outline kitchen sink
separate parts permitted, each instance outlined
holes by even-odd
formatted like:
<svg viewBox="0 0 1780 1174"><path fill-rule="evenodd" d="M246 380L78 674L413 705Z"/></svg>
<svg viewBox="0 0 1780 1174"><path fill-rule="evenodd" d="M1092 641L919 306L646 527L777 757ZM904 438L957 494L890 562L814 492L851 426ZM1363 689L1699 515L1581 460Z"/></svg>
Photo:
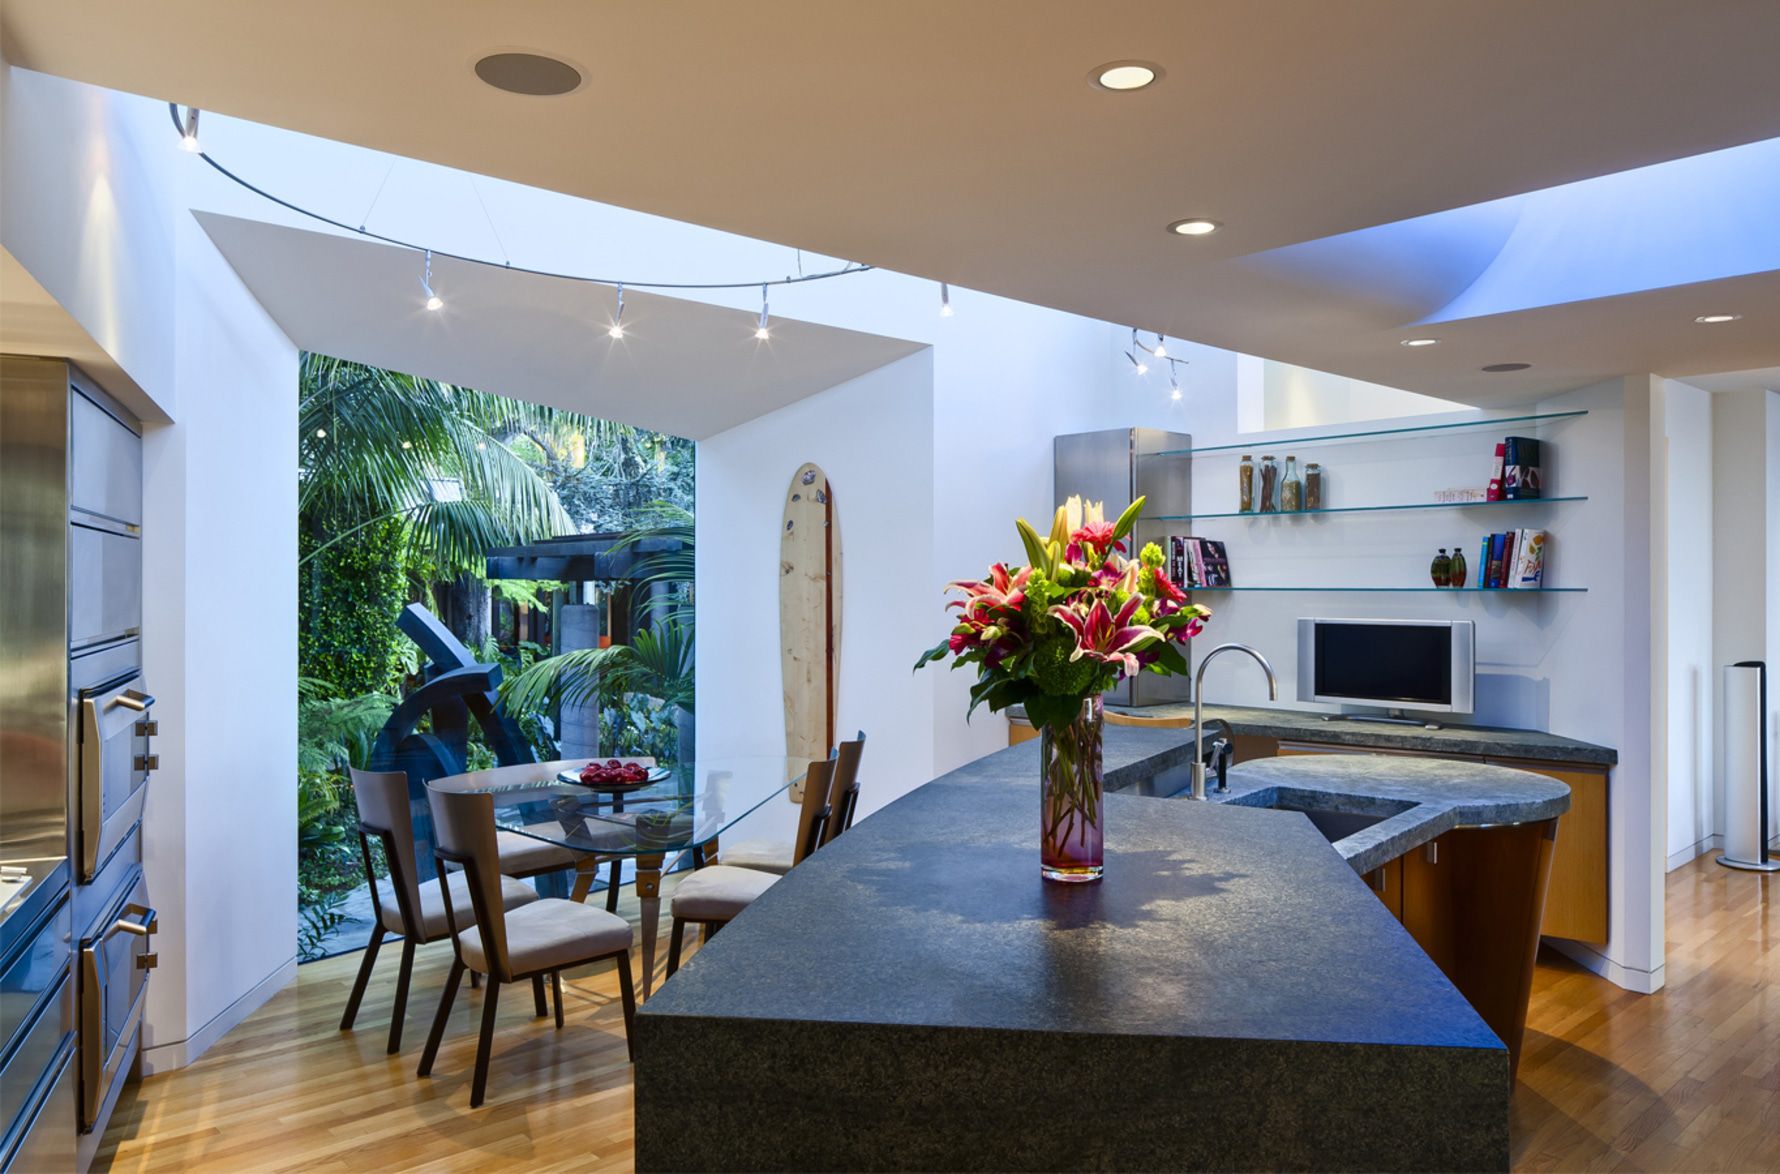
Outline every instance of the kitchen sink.
<svg viewBox="0 0 1780 1174"><path fill-rule="evenodd" d="M1409 802L1385 800L1361 800L1370 811L1338 810L1310 806L1289 795L1275 795L1271 802L1245 802L1241 799L1234 800L1238 805L1259 807L1276 810L1299 812L1309 818L1315 828L1331 843L1338 842L1410 809L1415 805Z"/></svg>

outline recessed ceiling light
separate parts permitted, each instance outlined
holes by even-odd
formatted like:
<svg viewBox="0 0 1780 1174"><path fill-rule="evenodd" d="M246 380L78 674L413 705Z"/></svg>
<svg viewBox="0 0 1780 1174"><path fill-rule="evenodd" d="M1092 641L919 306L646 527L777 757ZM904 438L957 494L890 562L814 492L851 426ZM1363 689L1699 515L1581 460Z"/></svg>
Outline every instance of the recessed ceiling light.
<svg viewBox="0 0 1780 1174"><path fill-rule="evenodd" d="M1740 320L1743 316L1739 314L1710 314L1695 317L1696 323L1707 324L1718 324Z"/></svg>
<svg viewBox="0 0 1780 1174"><path fill-rule="evenodd" d="M529 96L555 96L569 93L581 87L583 79L580 70L564 61L538 54L526 52L497 52L483 57L474 63L474 70L478 77L490 86L511 93Z"/></svg>
<svg viewBox="0 0 1780 1174"><path fill-rule="evenodd" d="M1480 369L1485 373L1505 373L1525 370L1531 367L1531 363L1521 362L1505 362L1486 365Z"/></svg>
<svg viewBox="0 0 1780 1174"><path fill-rule="evenodd" d="M1176 221L1169 224L1168 229L1172 234L1187 236L1199 236L1211 234L1221 227L1220 223L1211 219L1195 217Z"/></svg>
<svg viewBox="0 0 1780 1174"><path fill-rule="evenodd" d="M1432 346L1437 344L1440 340L1436 338L1426 337L1420 338L1413 338L1401 340L1400 345L1411 348Z"/></svg>
<svg viewBox="0 0 1780 1174"><path fill-rule="evenodd" d="M1119 61L1105 64L1091 72L1090 77L1095 84L1104 89L1121 92L1134 91L1148 87L1162 76L1162 68L1151 63L1139 61Z"/></svg>

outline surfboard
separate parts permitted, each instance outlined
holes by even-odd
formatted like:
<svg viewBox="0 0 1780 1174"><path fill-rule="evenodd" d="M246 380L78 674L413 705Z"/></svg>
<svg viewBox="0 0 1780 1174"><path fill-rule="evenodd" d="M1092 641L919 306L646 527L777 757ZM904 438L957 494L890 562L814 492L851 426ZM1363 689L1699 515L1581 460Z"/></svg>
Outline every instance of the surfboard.
<svg viewBox="0 0 1780 1174"><path fill-rule="evenodd" d="M836 740L841 606L841 551L838 521L832 490L825 473L814 463L806 463L793 473L781 524L780 621L786 753L799 773L807 761L824 759ZM801 786L791 788L792 802L802 803Z"/></svg>

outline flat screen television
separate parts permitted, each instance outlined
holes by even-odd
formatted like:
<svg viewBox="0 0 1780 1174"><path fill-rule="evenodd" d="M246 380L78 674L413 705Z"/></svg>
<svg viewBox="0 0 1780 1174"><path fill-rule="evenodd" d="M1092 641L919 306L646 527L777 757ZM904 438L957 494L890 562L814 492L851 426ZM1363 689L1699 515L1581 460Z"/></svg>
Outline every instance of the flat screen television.
<svg viewBox="0 0 1780 1174"><path fill-rule="evenodd" d="M1301 701L1362 705L1428 713L1469 714L1473 712L1475 638L1473 621L1378 620L1303 618L1298 620L1298 696Z"/></svg>

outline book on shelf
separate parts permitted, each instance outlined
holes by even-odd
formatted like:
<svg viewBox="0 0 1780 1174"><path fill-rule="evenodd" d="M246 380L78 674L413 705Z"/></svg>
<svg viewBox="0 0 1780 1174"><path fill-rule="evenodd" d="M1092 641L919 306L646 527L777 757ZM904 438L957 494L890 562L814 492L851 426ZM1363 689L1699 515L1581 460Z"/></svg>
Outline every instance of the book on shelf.
<svg viewBox="0 0 1780 1174"><path fill-rule="evenodd" d="M1184 589L1229 587L1232 583L1226 546L1223 542L1190 536L1174 536L1170 538L1167 568L1169 578Z"/></svg>
<svg viewBox="0 0 1780 1174"><path fill-rule="evenodd" d="M1537 499L1542 496L1541 442L1537 439L1511 436L1504 440L1501 460L1501 496L1503 500Z"/></svg>
<svg viewBox="0 0 1780 1174"><path fill-rule="evenodd" d="M1477 587L1493 589L1542 589L1545 555L1548 538L1546 531L1537 529L1518 529L1491 534L1483 540L1480 571Z"/></svg>
<svg viewBox="0 0 1780 1174"><path fill-rule="evenodd" d="M1498 501L1503 499L1503 484L1506 442L1500 442L1495 445L1493 471L1487 487L1486 496L1486 501Z"/></svg>

